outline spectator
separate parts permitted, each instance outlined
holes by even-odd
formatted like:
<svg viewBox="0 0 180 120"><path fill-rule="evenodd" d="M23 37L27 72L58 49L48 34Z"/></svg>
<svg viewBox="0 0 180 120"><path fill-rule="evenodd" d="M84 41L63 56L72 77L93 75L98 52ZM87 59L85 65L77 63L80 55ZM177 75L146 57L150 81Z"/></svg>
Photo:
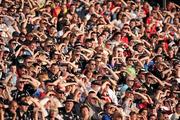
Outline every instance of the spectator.
<svg viewBox="0 0 180 120"><path fill-rule="evenodd" d="M162 8L162 0L153 1L147 0L82 0L0 0L0 104L0 120L22 120L67 120L71 119L84 120L97 120L101 119L106 120L136 120L140 119L147 120L165 119L179 120L179 96L180 90L179 86L180 78L180 52L179 48L180 44L179 15L179 7L178 1L167 1L166 8Z"/></svg>

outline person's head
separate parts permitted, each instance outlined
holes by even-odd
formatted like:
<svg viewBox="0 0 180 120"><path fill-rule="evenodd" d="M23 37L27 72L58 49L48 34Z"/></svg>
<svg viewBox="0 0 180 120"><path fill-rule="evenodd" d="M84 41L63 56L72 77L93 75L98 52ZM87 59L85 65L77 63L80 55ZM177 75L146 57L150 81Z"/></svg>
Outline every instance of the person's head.
<svg viewBox="0 0 180 120"><path fill-rule="evenodd" d="M133 64L133 60L129 57L127 57L126 60L127 61L127 65L132 66Z"/></svg>
<svg viewBox="0 0 180 120"><path fill-rule="evenodd" d="M161 73L165 68L165 66L161 63L157 63L156 65L157 71L158 69Z"/></svg>
<svg viewBox="0 0 180 120"><path fill-rule="evenodd" d="M163 62L163 56L161 55L157 55L155 58L155 62L159 63Z"/></svg>
<svg viewBox="0 0 180 120"><path fill-rule="evenodd" d="M21 79L23 78L20 78L17 82L16 84L18 85L16 85L18 90L21 91L25 90L24 89L25 83L26 82Z"/></svg>
<svg viewBox="0 0 180 120"><path fill-rule="evenodd" d="M20 36L19 32L15 31L12 33L12 36L14 40L18 40Z"/></svg>
<svg viewBox="0 0 180 120"><path fill-rule="evenodd" d="M136 9L136 7L135 3L131 3L131 10L135 11L134 10Z"/></svg>
<svg viewBox="0 0 180 120"><path fill-rule="evenodd" d="M91 59L88 64L89 71L90 70L94 70L95 68L95 66L96 64L94 59Z"/></svg>
<svg viewBox="0 0 180 120"><path fill-rule="evenodd" d="M16 40L15 39L11 39L9 42L9 47L15 49L17 44Z"/></svg>
<svg viewBox="0 0 180 120"><path fill-rule="evenodd" d="M149 73L147 74L146 75L146 83L149 84L153 84L153 79L150 75L152 74Z"/></svg>
<svg viewBox="0 0 180 120"><path fill-rule="evenodd" d="M55 27L56 26L50 26L49 31L49 32L51 36L56 35L57 31Z"/></svg>
<svg viewBox="0 0 180 120"><path fill-rule="evenodd" d="M57 89L56 91L58 99L61 100L63 100L65 97L65 92L63 90Z"/></svg>
<svg viewBox="0 0 180 120"><path fill-rule="evenodd" d="M55 109L51 108L50 111L50 118L55 118L58 114L58 109L54 108Z"/></svg>
<svg viewBox="0 0 180 120"><path fill-rule="evenodd" d="M86 105L82 105L80 108L80 112L82 117L84 118L85 117L90 116L90 110L88 106Z"/></svg>
<svg viewBox="0 0 180 120"><path fill-rule="evenodd" d="M50 69L53 74L58 74L58 73L60 69L58 65L58 64L55 63L51 65Z"/></svg>
<svg viewBox="0 0 180 120"><path fill-rule="evenodd" d="M48 80L44 81L46 89L46 91L49 91L47 92L52 91L54 90L54 85L53 85L51 80Z"/></svg>
<svg viewBox="0 0 180 120"><path fill-rule="evenodd" d="M95 80L91 82L91 88L96 91L99 91L101 86L100 81Z"/></svg>
<svg viewBox="0 0 180 120"><path fill-rule="evenodd" d="M130 115L131 120L137 120L137 115L133 110L132 112L131 110Z"/></svg>
<svg viewBox="0 0 180 120"><path fill-rule="evenodd" d="M132 89L128 88L125 92L125 97L130 98L133 98L134 97L132 91ZM132 103L132 99L131 100Z"/></svg>
<svg viewBox="0 0 180 120"><path fill-rule="evenodd" d="M37 49L37 43L35 41L31 41L29 45L28 44L29 49L33 51Z"/></svg>
<svg viewBox="0 0 180 120"><path fill-rule="evenodd" d="M134 19L133 18L130 22L130 27L133 28L136 26L136 20Z"/></svg>
<svg viewBox="0 0 180 120"><path fill-rule="evenodd" d="M169 58L173 58L174 56L174 50L172 48L168 50L168 52Z"/></svg>
<svg viewBox="0 0 180 120"><path fill-rule="evenodd" d="M26 39L30 41L32 41L34 36L32 33L27 33L26 35Z"/></svg>
<svg viewBox="0 0 180 120"><path fill-rule="evenodd" d="M115 106L111 103L106 103L104 106L104 110L107 114L112 115L115 111L116 110Z"/></svg>
<svg viewBox="0 0 180 120"><path fill-rule="evenodd" d="M32 66L33 62L32 57L27 57L26 59L25 57L24 64L27 68L28 67Z"/></svg>
<svg viewBox="0 0 180 120"><path fill-rule="evenodd" d="M125 23L129 20L128 19L126 15L122 15L122 19L121 19L123 23Z"/></svg>
<svg viewBox="0 0 180 120"><path fill-rule="evenodd" d="M73 12L74 13L76 8L75 4L71 4L70 7L70 12Z"/></svg>
<svg viewBox="0 0 180 120"><path fill-rule="evenodd" d="M23 101L20 101L19 106L20 110L24 112L26 112L28 110L29 104Z"/></svg>
<svg viewBox="0 0 180 120"><path fill-rule="evenodd" d="M153 114L149 116L149 120L157 120L157 116Z"/></svg>
<svg viewBox="0 0 180 120"><path fill-rule="evenodd" d="M179 18L175 17L173 20L174 24L177 25L179 24Z"/></svg>
<svg viewBox="0 0 180 120"><path fill-rule="evenodd" d="M66 112L71 112L74 106L74 100L70 99L67 99L65 102L65 108Z"/></svg>
<svg viewBox="0 0 180 120"><path fill-rule="evenodd" d="M97 56L96 58L95 56L95 62L96 66L99 66L101 62L102 61L101 56Z"/></svg>
<svg viewBox="0 0 180 120"><path fill-rule="evenodd" d="M122 113L121 113L117 111L113 113L115 114L112 115L112 119L115 120L123 120L123 116Z"/></svg>
<svg viewBox="0 0 180 120"><path fill-rule="evenodd" d="M25 75L29 74L28 73L27 68L24 64L21 64L17 66L18 75L20 76Z"/></svg>
<svg viewBox="0 0 180 120"><path fill-rule="evenodd" d="M139 43L137 46L137 50L139 53L143 52L143 48L144 48L143 44Z"/></svg>
<svg viewBox="0 0 180 120"><path fill-rule="evenodd" d="M92 44L93 46L92 42L95 40L93 39L86 39L85 42L85 47L88 48L92 48Z"/></svg>
<svg viewBox="0 0 180 120"><path fill-rule="evenodd" d="M96 106L98 102L96 94L94 91L90 91L88 94L87 99L88 102L92 105Z"/></svg>
<svg viewBox="0 0 180 120"><path fill-rule="evenodd" d="M170 120L170 119L169 115L165 112L161 112L160 115L160 116L159 120Z"/></svg>
<svg viewBox="0 0 180 120"><path fill-rule="evenodd" d="M135 81L133 77L128 76L126 79L126 84L131 88L134 84Z"/></svg>
<svg viewBox="0 0 180 120"><path fill-rule="evenodd" d="M141 115L147 117L148 113L147 109L142 109L140 112Z"/></svg>
<svg viewBox="0 0 180 120"><path fill-rule="evenodd" d="M16 110L18 107L18 105L16 101L11 101L10 104L9 108L14 111L16 111Z"/></svg>

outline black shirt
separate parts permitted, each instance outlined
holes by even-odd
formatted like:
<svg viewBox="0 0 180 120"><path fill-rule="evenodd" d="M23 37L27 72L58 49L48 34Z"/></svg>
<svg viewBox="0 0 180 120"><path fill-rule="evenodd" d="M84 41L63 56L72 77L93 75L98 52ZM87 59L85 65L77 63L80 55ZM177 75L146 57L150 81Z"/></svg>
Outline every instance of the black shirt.
<svg viewBox="0 0 180 120"><path fill-rule="evenodd" d="M17 88L15 91L14 89L11 93L12 98L13 96L13 100L20 101L22 97L29 96L29 92L25 90L21 91L20 92Z"/></svg>
<svg viewBox="0 0 180 120"><path fill-rule="evenodd" d="M147 85L148 84L144 83L143 84L146 88L147 90L147 94L150 95L154 95L154 94L156 91L156 89L157 91L160 85L159 83Z"/></svg>
<svg viewBox="0 0 180 120"><path fill-rule="evenodd" d="M12 120L15 115L15 114L11 112L9 108L6 108L4 112L4 120Z"/></svg>
<svg viewBox="0 0 180 120"><path fill-rule="evenodd" d="M60 116L64 119L62 120L79 120L79 116L73 113L72 111L67 113L65 109L65 107L61 107L63 108L59 108L59 112Z"/></svg>
<svg viewBox="0 0 180 120"><path fill-rule="evenodd" d="M33 119L34 115L33 112L34 114L33 109L34 107L33 106L29 106L27 111L25 112L23 112L19 109L17 109L17 115L16 119L19 120L33 120L34 118Z"/></svg>

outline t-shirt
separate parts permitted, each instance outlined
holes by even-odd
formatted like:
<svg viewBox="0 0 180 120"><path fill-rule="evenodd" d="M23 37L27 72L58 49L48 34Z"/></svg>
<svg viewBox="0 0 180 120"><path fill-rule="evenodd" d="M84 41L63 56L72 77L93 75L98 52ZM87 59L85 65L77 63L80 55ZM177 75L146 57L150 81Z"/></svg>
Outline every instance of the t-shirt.
<svg viewBox="0 0 180 120"><path fill-rule="evenodd" d="M21 91L20 92L17 88L15 91L14 89L11 93L12 98L13 96L13 100L20 101L22 97L29 96L29 92L25 90Z"/></svg>

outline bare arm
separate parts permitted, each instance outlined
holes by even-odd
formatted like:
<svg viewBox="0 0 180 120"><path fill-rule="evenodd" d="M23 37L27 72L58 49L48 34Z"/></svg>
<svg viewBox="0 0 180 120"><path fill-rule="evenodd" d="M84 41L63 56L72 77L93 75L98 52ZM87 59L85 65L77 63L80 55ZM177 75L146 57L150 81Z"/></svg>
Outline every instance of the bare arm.
<svg viewBox="0 0 180 120"><path fill-rule="evenodd" d="M138 92L134 92L132 93L141 97L143 99L148 103L149 103L149 102L146 96Z"/></svg>

